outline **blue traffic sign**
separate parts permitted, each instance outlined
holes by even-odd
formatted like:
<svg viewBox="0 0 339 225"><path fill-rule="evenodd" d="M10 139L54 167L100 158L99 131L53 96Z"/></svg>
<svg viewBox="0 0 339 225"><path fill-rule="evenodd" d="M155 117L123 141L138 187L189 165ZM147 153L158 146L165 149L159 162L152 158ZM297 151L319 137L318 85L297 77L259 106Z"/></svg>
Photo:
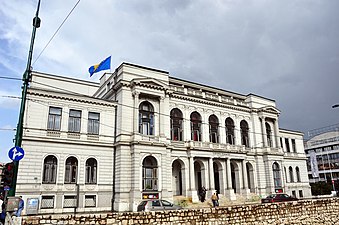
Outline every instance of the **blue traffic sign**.
<svg viewBox="0 0 339 225"><path fill-rule="evenodd" d="M20 147L16 146L12 148L11 148L8 153L9 158L14 161L18 161L22 159L23 158L25 153L24 154L24 150Z"/></svg>
<svg viewBox="0 0 339 225"><path fill-rule="evenodd" d="M8 186L4 186L4 191L9 191L10 189L10 187Z"/></svg>

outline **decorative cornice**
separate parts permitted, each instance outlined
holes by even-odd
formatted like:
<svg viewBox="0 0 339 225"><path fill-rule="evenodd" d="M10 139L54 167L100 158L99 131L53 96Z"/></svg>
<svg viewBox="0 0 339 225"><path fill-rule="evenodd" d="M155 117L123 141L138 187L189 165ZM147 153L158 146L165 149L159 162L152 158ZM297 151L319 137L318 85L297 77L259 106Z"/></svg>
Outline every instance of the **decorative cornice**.
<svg viewBox="0 0 339 225"><path fill-rule="evenodd" d="M47 92L29 89L28 92L29 95L31 95L48 98L58 99L62 100L78 102L90 104L105 106L109 106L114 107L116 106L116 103L112 101L113 102L107 102L107 100L100 99L96 98L92 98L89 96L78 96L80 98L76 98L77 96L75 95L69 96L71 95L66 95L63 93Z"/></svg>
<svg viewBox="0 0 339 225"><path fill-rule="evenodd" d="M171 95L172 98L183 99L181 100L186 100L199 103L216 106L226 108L235 110L239 111L248 112L248 113L252 111L249 109L242 108L234 106L229 105L224 103L216 102L212 100L208 100L193 98L195 97L179 95L174 93L174 94Z"/></svg>

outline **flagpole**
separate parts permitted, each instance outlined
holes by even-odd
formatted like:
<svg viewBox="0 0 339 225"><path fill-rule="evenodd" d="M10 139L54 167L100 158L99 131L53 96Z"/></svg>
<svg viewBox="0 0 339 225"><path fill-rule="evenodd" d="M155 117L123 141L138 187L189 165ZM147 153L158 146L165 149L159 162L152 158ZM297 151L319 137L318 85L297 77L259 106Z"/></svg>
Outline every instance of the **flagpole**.
<svg viewBox="0 0 339 225"><path fill-rule="evenodd" d="M41 19L37 16L39 15L40 3L41 0L38 0L38 3L35 17L33 19L33 28L31 38L30 48L29 51L27 64L25 72L24 72L22 80L23 80L22 94L21 103L18 122L16 131L15 140L15 146L21 147L22 142L23 130L23 120L25 112L26 102L27 91L31 77L31 67L33 51L34 41L35 39L36 29L40 27ZM10 188L9 192L9 196L15 196L16 187L18 171L19 163L19 161L14 161L14 171L11 190Z"/></svg>

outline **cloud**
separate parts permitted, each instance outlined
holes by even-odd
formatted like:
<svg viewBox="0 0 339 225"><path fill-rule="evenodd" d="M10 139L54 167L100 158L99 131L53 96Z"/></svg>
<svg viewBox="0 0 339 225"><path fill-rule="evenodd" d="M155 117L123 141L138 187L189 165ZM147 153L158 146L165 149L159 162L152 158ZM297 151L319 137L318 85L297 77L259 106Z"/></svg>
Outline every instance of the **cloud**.
<svg viewBox="0 0 339 225"><path fill-rule="evenodd" d="M339 15L336 11L339 7L339 1L321 1L295 0L278 1L256 0L218 0L214 1L200 0L150 0L146 1L138 0L114 1L106 0L96 1L81 1L38 60L33 65L35 70L49 73L94 80L100 76L89 78L87 68L112 54L112 68L124 61L169 71L172 76L245 94L252 93L275 99L281 111L280 125L286 128L301 130L311 129L338 122L337 112L327 107L339 101L339 95L337 90L339 65ZM0 65L17 75L25 68L31 31L31 22L35 12L36 1L13 0L4 2L0 12L0 47ZM41 26L37 31L33 62L77 1L73 0L64 2L58 1L42 2L40 14L42 21Z"/></svg>

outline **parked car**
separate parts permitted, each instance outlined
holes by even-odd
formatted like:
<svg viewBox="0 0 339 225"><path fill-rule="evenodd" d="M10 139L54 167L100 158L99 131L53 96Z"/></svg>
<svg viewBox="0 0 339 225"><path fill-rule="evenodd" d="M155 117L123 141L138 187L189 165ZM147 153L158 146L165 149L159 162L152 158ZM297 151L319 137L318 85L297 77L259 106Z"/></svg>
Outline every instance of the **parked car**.
<svg viewBox="0 0 339 225"><path fill-rule="evenodd" d="M272 194L268 196L265 198L261 199L261 202L264 203L283 202L288 201L297 201L298 199L294 197L290 196L286 194L280 193L277 194Z"/></svg>
<svg viewBox="0 0 339 225"><path fill-rule="evenodd" d="M153 211L170 210L178 210L183 208L170 202L165 200L154 199L152 200L145 200L140 203L137 208L137 211Z"/></svg>

